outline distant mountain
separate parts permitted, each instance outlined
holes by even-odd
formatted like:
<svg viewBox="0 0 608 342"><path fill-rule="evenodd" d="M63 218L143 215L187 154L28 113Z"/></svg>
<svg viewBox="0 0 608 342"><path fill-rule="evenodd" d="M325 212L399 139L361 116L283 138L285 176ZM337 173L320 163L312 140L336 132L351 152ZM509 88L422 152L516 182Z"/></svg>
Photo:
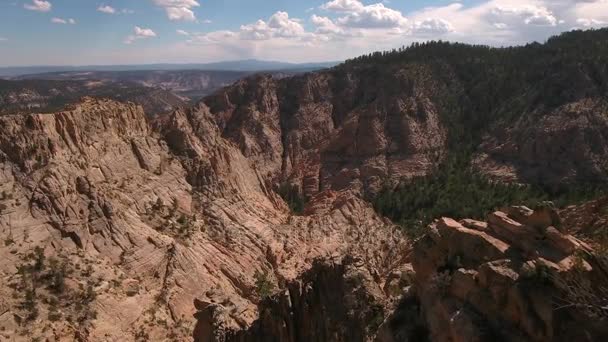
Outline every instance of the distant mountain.
<svg viewBox="0 0 608 342"><path fill-rule="evenodd" d="M267 71L290 70L295 69L303 71L311 71L331 67L340 63L338 62L306 63L290 63L274 61L265 61L252 59L221 62L185 64L156 64L134 65L97 65L75 66L35 66L13 67L0 67L0 77L9 78L22 75L54 72L95 71L124 71L147 70L212 70L235 71L246 71L250 72L259 71Z"/></svg>

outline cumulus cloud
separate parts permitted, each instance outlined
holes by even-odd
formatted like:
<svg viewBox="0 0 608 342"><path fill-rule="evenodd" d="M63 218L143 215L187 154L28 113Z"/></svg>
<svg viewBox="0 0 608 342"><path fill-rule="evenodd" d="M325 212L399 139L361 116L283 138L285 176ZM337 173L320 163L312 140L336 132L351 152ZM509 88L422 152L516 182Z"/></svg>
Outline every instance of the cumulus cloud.
<svg viewBox="0 0 608 342"><path fill-rule="evenodd" d="M142 28L138 26L134 26L134 34L127 36L127 37L124 42L126 44L131 44L135 41L141 39L151 38L157 36L155 32L151 29L147 28Z"/></svg>
<svg viewBox="0 0 608 342"><path fill-rule="evenodd" d="M442 35L454 31L452 24L448 21L443 19L433 18L426 18L425 20L413 22L412 30L414 33L426 35Z"/></svg>
<svg viewBox="0 0 608 342"><path fill-rule="evenodd" d="M75 19L71 18L67 19L57 18L59 17L53 17L51 20L52 23L59 24L76 24L76 23Z"/></svg>
<svg viewBox="0 0 608 342"><path fill-rule="evenodd" d="M254 23L246 25L242 25L238 34L242 39L257 40L265 40L273 38L303 38L308 34L298 19L290 18L288 12L279 11L274 14L266 21L260 19Z"/></svg>
<svg viewBox="0 0 608 342"><path fill-rule="evenodd" d="M366 5L357 0L334 0L321 6L322 9L343 14L343 16L337 19L337 22L343 26L357 28L396 28L406 26L407 20L401 12L390 8L381 3Z"/></svg>
<svg viewBox="0 0 608 342"><path fill-rule="evenodd" d="M520 7L508 7L498 6L492 9L491 14L495 17L500 20L516 18L523 21L524 23L529 25L550 26L555 26L558 22L558 20L550 10L544 6L527 5Z"/></svg>
<svg viewBox="0 0 608 342"><path fill-rule="evenodd" d="M176 33L180 35L188 36L190 35L189 32L188 32L184 30L179 29L175 31L177 32Z"/></svg>
<svg viewBox="0 0 608 342"><path fill-rule="evenodd" d="M311 15L311 21L316 27L316 32L322 34L340 34L345 31L341 28L329 18L315 15Z"/></svg>
<svg viewBox="0 0 608 342"><path fill-rule="evenodd" d="M195 21L196 17L192 9L201 5L195 0L152 0L158 6L164 8L165 11L169 19L173 21Z"/></svg>
<svg viewBox="0 0 608 342"><path fill-rule="evenodd" d="M97 11L108 14L114 14L116 13L116 9L108 5L100 5L97 9Z"/></svg>
<svg viewBox="0 0 608 342"><path fill-rule="evenodd" d="M24 4L24 8L30 10L42 12L47 12L51 10L52 6L52 5L49 1L41 0L32 0L32 3Z"/></svg>
<svg viewBox="0 0 608 342"><path fill-rule="evenodd" d="M356 0L334 0L329 2L322 5L321 9L339 12L358 12L362 10L364 6L360 1Z"/></svg>

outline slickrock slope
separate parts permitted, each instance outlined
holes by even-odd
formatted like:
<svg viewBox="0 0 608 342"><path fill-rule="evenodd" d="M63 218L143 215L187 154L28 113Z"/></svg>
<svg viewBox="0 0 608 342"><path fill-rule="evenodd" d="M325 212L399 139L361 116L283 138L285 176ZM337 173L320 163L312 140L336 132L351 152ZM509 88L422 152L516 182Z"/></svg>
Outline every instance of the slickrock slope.
<svg viewBox="0 0 608 342"><path fill-rule="evenodd" d="M4 243L0 248L1 296L0 324L2 336L25 340L40 337L88 341L187 340L194 326L194 301L214 303L222 307L222 312L208 322L217 328L212 332L220 338L227 332L245 328L258 317L255 272L264 272L275 286L289 282L310 268L315 258L357 255L370 270L376 270L376 281L380 284L399 262L407 243L389 222L379 218L367 203L347 191L327 191L317 194L309 203L306 216L292 216L281 198L273 192L270 183L232 143L223 139L208 109L202 104L194 110L176 112L151 127L140 107L103 100L86 99L83 103L60 113L0 117L1 220L0 230Z"/></svg>
<svg viewBox="0 0 608 342"><path fill-rule="evenodd" d="M386 322L379 333L379 341L414 341L423 331L431 341L566 341L599 340L606 336L606 292L602 286L608 279L604 262L594 256L590 247L572 236L561 232L566 230L556 213L549 209L531 210L525 207L511 207L489 214L486 222L467 220L457 221L447 218L440 219L430 226L428 234L415 243L412 260L415 276L413 282L404 295L404 302Z"/></svg>

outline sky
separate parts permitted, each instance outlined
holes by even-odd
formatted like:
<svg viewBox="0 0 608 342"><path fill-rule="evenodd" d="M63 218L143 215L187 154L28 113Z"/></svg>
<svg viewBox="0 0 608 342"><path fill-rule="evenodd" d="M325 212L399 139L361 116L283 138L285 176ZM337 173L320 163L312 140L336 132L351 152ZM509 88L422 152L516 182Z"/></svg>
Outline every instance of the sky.
<svg viewBox="0 0 608 342"><path fill-rule="evenodd" d="M337 61L374 51L395 48L417 41L444 40L499 46L518 45L534 41L542 42L552 35L574 29L598 28L608 26L608 0L370 0L103 0L0 0L0 66L51 65L97 65L165 63L199 63L250 58L291 62Z"/></svg>

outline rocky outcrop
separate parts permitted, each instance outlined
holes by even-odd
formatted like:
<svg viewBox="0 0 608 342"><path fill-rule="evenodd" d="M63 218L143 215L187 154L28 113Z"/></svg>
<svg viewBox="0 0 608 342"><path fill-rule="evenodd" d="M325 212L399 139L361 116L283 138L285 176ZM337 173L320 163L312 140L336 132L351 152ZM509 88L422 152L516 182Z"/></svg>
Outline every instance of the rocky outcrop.
<svg viewBox="0 0 608 342"><path fill-rule="evenodd" d="M467 219L458 221L448 218L441 218L428 227L428 233L415 242L413 250L404 252L400 268L392 265L393 271L388 277L380 276L370 263L358 258L318 259L310 269L295 280L288 282L259 304L260 317L250 325L239 330L219 329L211 325L226 308L217 302L197 303L199 321L194 335L196 341L368 341L386 342L407 341L544 341L597 340L608 335L605 324L608 315L605 285L608 281L606 262L599 258L590 245L564 232L569 230L555 211L548 205L533 210L523 206L503 208L488 215L486 222ZM223 331L221 337L206 335L211 331Z"/></svg>
<svg viewBox="0 0 608 342"><path fill-rule="evenodd" d="M225 341L371 341L375 332L387 313L386 298L373 274L366 268L364 261L348 257L344 259L317 260L309 271L305 272L298 280L288 283L285 288L260 303L260 317L246 330L226 333ZM206 320L199 319L194 334L194 341L210 341L204 337ZM200 311L196 315L200 317L212 316L207 312L221 310L221 306L199 306Z"/></svg>
<svg viewBox="0 0 608 342"><path fill-rule="evenodd" d="M429 71L423 68L409 69L390 70L375 75L371 73L334 71L306 74L302 76L279 80L263 75L245 79L204 100L222 132L222 136L236 144L244 155L255 162L257 169L276 184L289 183L296 185L308 198L320 191L350 189L365 194L372 194L379 190L385 181L425 174L445 149L446 133L433 100L446 86L427 78ZM395 87L378 87L380 80Z"/></svg>
<svg viewBox="0 0 608 342"><path fill-rule="evenodd" d="M355 255L376 272L375 279L379 285L404 260L400 256L408 247L405 239L391 223L377 216L368 204L349 191L325 191L310 198L305 217L292 215L283 201L273 190L270 180L231 141L224 139L213 115L204 104L190 110L177 111L150 124L140 106L89 98L68 110L52 114L11 115L0 117L0 205L0 233L4 241L0 255L6 262L0 267L3 285L0 289L4 301L0 313L1 334L25 340L48 336L51 329L59 339L102 340L144 340L187 339L195 325L193 301L223 306L210 322L218 328L211 331L212 336L225 336L225 332L242 330L258 319L256 284L256 273L267 273L274 287L291 282L309 269L316 258ZM45 279L55 279L55 274L64 285L59 293ZM42 247L41 252L32 253L34 246Z"/></svg>
<svg viewBox="0 0 608 342"><path fill-rule="evenodd" d="M489 214L486 223L469 220L456 221L448 218L440 218L428 228L428 234L415 243L411 260L415 273L412 286L404 295L404 300L410 305L400 306L382 327L380 341L417 340L411 337L424 332L431 341L482 341L495 340L518 341L542 341L595 340L608 333L602 325L603 319L586 311L587 305L605 306L601 285L593 286L590 279L601 279L604 285L607 279L602 266L593 256L591 247L570 235L560 232L560 222L555 212L547 208L534 210L524 207L511 207ZM585 302L584 291L596 301ZM402 321L403 316L413 317L412 323Z"/></svg>

